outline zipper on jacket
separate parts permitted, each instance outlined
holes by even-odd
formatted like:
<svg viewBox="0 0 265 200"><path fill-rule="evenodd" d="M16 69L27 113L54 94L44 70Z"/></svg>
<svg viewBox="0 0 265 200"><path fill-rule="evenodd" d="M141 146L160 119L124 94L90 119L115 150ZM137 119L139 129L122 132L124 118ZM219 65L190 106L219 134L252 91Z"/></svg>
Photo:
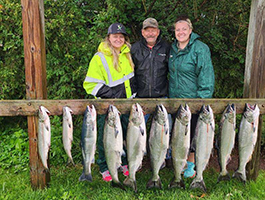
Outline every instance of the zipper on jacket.
<svg viewBox="0 0 265 200"><path fill-rule="evenodd" d="M150 49L150 53L149 56L151 64L150 66L151 66L150 72L151 82L149 84L149 97L153 97L150 95L152 95L152 91L151 93L152 89L153 77L153 69L152 54L152 49Z"/></svg>

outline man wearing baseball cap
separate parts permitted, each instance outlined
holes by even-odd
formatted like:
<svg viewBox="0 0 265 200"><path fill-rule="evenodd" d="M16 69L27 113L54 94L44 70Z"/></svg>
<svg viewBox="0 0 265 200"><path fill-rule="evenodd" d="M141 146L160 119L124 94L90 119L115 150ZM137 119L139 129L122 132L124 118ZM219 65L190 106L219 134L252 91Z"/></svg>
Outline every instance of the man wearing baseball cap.
<svg viewBox="0 0 265 200"><path fill-rule="evenodd" d="M153 18L148 18L143 21L142 31L141 29L142 36L140 40L132 45L131 52L133 61L135 65L135 76L137 84L137 97L142 98L154 98L167 97L168 93L168 81L167 77L168 71L168 58L170 47L168 43L161 38L159 26L157 20Z"/></svg>
<svg viewBox="0 0 265 200"><path fill-rule="evenodd" d="M157 20L153 18L146 18L143 22L141 33L142 36L140 40L132 45L131 52L132 58L135 65L135 75L137 87L137 93L136 98L167 98L168 94L168 77L167 79L168 71L168 60L170 48L170 44L165 41L161 37L159 26ZM150 114L146 114L145 118L146 123L150 115ZM170 124L172 122L170 114ZM170 161L169 156L166 161ZM170 162L166 162L170 165Z"/></svg>

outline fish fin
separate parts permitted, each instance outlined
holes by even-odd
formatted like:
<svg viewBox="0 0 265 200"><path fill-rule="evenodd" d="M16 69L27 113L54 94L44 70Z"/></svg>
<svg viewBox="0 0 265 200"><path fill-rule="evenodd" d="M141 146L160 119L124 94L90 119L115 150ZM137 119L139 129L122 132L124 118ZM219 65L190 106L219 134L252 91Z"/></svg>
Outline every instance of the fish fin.
<svg viewBox="0 0 265 200"><path fill-rule="evenodd" d="M169 132L169 129L167 127L165 132L166 136Z"/></svg>
<svg viewBox="0 0 265 200"><path fill-rule="evenodd" d="M179 180L181 181L176 181L175 178L176 177L174 177L171 182L168 186L168 188L172 189L170 188L176 188L185 189L185 184L183 179Z"/></svg>
<svg viewBox="0 0 265 200"><path fill-rule="evenodd" d="M204 192L206 192L206 187L203 179L200 181L199 181L195 179L193 179L192 183L191 183L189 188L192 189L199 189L203 191Z"/></svg>
<svg viewBox="0 0 265 200"><path fill-rule="evenodd" d="M228 173L225 175L220 174L218 177L217 183L219 183L221 181L229 181L230 179L230 175Z"/></svg>
<svg viewBox="0 0 265 200"><path fill-rule="evenodd" d="M124 148L121 153L122 154L120 155L125 157L126 155L126 151L125 153Z"/></svg>
<svg viewBox="0 0 265 200"><path fill-rule="evenodd" d="M162 189L162 185L161 180L159 177L158 180L154 181L151 179L148 181L146 188L148 189L155 188Z"/></svg>
<svg viewBox="0 0 265 200"><path fill-rule="evenodd" d="M124 181L123 184L129 187L133 188L133 189L137 194L137 186L136 181L131 178L127 177Z"/></svg>
<svg viewBox="0 0 265 200"><path fill-rule="evenodd" d="M111 182L111 186L114 187L121 188L119 189L125 190L124 186L120 183L121 182L116 183L112 181Z"/></svg>
<svg viewBox="0 0 265 200"><path fill-rule="evenodd" d="M48 131L50 131L49 126L45 125L45 129Z"/></svg>
<svg viewBox="0 0 265 200"><path fill-rule="evenodd" d="M189 128L188 123L185 128L185 136L186 136L189 130Z"/></svg>
<svg viewBox="0 0 265 200"><path fill-rule="evenodd" d="M91 174L85 175L84 171L80 177L79 176L79 181L85 181L92 182L92 175Z"/></svg>
<svg viewBox="0 0 265 200"><path fill-rule="evenodd" d="M210 123L210 126L213 132L214 130L215 132L215 128L213 123Z"/></svg>
<svg viewBox="0 0 265 200"><path fill-rule="evenodd" d="M233 174L232 178L236 178L237 179L245 184L246 183L246 179L244 175L241 173L237 171Z"/></svg>
<svg viewBox="0 0 265 200"><path fill-rule="evenodd" d="M66 163L67 166L71 164L72 164L73 168L74 167L76 166L72 158L68 158L67 165Z"/></svg>
<svg viewBox="0 0 265 200"><path fill-rule="evenodd" d="M118 128L117 130L115 126L114 130L115 134L115 137L116 139L119 133Z"/></svg>
<svg viewBox="0 0 265 200"><path fill-rule="evenodd" d="M139 125L140 132L143 137L145 133L145 130L140 126Z"/></svg>

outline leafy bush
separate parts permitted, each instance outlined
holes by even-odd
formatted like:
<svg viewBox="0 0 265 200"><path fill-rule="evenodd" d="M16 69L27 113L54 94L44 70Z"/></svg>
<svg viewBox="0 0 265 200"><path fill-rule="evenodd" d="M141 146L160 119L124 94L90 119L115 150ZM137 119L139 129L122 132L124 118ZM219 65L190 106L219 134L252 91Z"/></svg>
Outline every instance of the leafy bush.
<svg viewBox="0 0 265 200"><path fill-rule="evenodd" d="M1 132L0 148L1 150L0 163L0 167L4 169L12 167L13 168L15 172L26 170L27 170L29 157L29 156L28 133L19 127L14 127L10 128L6 128L6 131Z"/></svg>

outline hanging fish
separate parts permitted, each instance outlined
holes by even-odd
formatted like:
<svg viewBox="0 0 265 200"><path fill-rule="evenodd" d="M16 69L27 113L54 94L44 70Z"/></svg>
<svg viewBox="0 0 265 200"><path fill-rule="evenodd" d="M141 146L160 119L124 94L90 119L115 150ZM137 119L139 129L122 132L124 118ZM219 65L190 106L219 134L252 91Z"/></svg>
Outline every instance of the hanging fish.
<svg viewBox="0 0 265 200"><path fill-rule="evenodd" d="M70 162L74 165L73 159L71 154L71 150L73 138L73 128L72 115L73 111L68 107L63 107L63 137L62 135L63 140L63 144L65 151L69 158Z"/></svg>
<svg viewBox="0 0 265 200"><path fill-rule="evenodd" d="M41 106L39 107L38 118L38 152L43 165L45 169L48 169L48 163L47 165L48 155L49 151L51 142L51 129L49 115L50 113L45 107Z"/></svg>
<svg viewBox="0 0 265 200"><path fill-rule="evenodd" d="M235 173L234 172L233 177L238 179L244 182L245 184L246 180L246 167L247 163L251 160L254 149L257 139L258 127L260 111L257 105L255 105L251 106L250 104L246 104L245 111L244 111L240 125L240 128L238 138L239 161L239 166Z"/></svg>

